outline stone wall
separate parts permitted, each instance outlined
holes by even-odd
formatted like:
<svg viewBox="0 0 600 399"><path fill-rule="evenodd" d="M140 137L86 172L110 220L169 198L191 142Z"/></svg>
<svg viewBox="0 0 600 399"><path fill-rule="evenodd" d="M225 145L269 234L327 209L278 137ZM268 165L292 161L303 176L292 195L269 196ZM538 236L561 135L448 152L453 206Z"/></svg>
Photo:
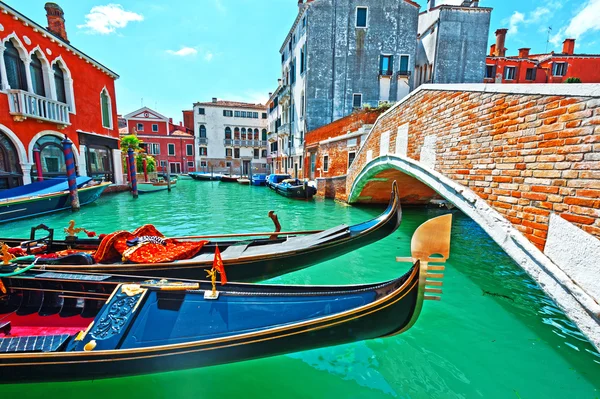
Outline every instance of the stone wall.
<svg viewBox="0 0 600 399"><path fill-rule="evenodd" d="M354 180L371 158L390 153L408 157L426 164L447 177L471 189L508 220L541 250L546 242L550 214L554 213L600 239L600 85L502 85L488 86L482 85L424 85L380 117L349 171L346 190L349 194ZM395 145L398 139L408 145Z"/></svg>
<svg viewBox="0 0 600 399"><path fill-rule="evenodd" d="M345 175L336 177L328 178L317 178L317 196L328 198L333 198L344 201L346 200L346 176Z"/></svg>

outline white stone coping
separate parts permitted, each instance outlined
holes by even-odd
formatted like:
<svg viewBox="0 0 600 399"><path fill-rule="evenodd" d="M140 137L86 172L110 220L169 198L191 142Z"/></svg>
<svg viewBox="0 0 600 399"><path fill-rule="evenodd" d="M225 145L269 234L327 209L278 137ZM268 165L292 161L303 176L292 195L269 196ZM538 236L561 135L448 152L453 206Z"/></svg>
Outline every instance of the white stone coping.
<svg viewBox="0 0 600 399"><path fill-rule="evenodd" d="M361 132L357 131L357 132L346 134L342 136L333 137L325 140L320 141L318 144L321 145L332 143L338 141L340 141L355 138L362 136L368 132Z"/></svg>
<svg viewBox="0 0 600 399"><path fill-rule="evenodd" d="M395 155L387 155L376 158L364 166L360 174L356 177L348 197L348 203L355 202L369 179L381 171L394 168L426 184L480 225L501 248L524 270L528 273L549 296L554 300L570 319L574 321L582 332L596 348L600 350L600 305L564 272L536 247L506 219L473 191L451 180L440 173L428 168L409 158Z"/></svg>

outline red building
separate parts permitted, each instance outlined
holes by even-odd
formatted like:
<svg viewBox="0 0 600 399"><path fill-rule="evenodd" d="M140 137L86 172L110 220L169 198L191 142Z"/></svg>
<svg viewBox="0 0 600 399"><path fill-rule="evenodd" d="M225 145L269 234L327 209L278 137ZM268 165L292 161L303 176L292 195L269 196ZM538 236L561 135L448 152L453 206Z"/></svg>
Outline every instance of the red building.
<svg viewBox="0 0 600 399"><path fill-rule="evenodd" d="M496 33L496 43L491 46L489 55L486 59L486 69L484 83L563 83L569 78L579 78L582 83L600 83L600 55L575 54L575 39L566 39L563 44L562 53L530 54L530 48L520 48L517 56L506 56L505 40L508 29L498 29Z"/></svg>
<svg viewBox="0 0 600 399"><path fill-rule="evenodd" d="M171 173L186 173L195 171L195 149L193 132L181 124L177 125L173 124L172 119L168 118L149 108L145 107L124 116L127 125L125 133L133 134L134 133L142 140L148 154L153 156L156 160L159 171L166 171L168 166Z"/></svg>
<svg viewBox="0 0 600 399"><path fill-rule="evenodd" d="M0 1L0 190L29 183L38 176L34 153L40 152L40 160L43 177L66 176L66 171L61 142L66 134L72 142L78 174L122 184L122 167L117 124L116 101L114 83L118 75L97 61L72 46L67 37L62 9L54 3L46 3L48 29L43 27Z"/></svg>

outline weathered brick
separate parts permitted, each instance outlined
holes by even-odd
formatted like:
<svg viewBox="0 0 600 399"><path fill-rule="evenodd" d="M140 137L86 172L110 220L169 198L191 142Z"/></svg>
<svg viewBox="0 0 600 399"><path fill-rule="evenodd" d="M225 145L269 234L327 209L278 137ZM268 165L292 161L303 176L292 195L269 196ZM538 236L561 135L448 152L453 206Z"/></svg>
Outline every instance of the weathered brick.
<svg viewBox="0 0 600 399"><path fill-rule="evenodd" d="M600 190L592 190L586 189L576 190L576 195L582 197L596 198L600 198Z"/></svg>
<svg viewBox="0 0 600 399"><path fill-rule="evenodd" d="M539 201L544 201L547 199L547 195L542 193L537 193L532 192L528 193L523 193L522 197L527 199Z"/></svg>
<svg viewBox="0 0 600 399"><path fill-rule="evenodd" d="M541 186L533 185L535 186L531 186L531 191L534 192L544 193L553 194L558 194L559 190L559 188L558 187L546 186Z"/></svg>
<svg viewBox="0 0 600 399"><path fill-rule="evenodd" d="M560 171L550 170L534 170L533 173L533 177L540 178L559 178L561 177L561 173Z"/></svg>
<svg viewBox="0 0 600 399"><path fill-rule="evenodd" d="M564 199L564 203L570 205L576 205L586 207L595 208L600 207L600 200L596 199L583 198L579 197L567 197Z"/></svg>

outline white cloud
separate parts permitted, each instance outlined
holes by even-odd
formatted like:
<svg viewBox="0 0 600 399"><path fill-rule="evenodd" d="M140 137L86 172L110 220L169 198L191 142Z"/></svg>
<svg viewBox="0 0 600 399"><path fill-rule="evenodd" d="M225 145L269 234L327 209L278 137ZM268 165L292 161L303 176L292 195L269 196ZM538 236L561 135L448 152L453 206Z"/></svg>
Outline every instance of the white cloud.
<svg viewBox="0 0 600 399"><path fill-rule="evenodd" d="M172 50L168 50L166 51L167 53L172 55L184 57L189 56L193 56L198 54L198 50L194 48L188 47L184 47L179 50L176 51Z"/></svg>
<svg viewBox="0 0 600 399"><path fill-rule="evenodd" d="M519 24L521 24L525 22L525 16L524 14L517 11L515 11L511 16L509 20L509 34L514 34L518 33L518 28Z"/></svg>
<svg viewBox="0 0 600 399"><path fill-rule="evenodd" d="M214 55L213 53L209 52L207 52L204 57L205 60L209 62L213 59Z"/></svg>
<svg viewBox="0 0 600 399"><path fill-rule="evenodd" d="M561 28L559 30L556 34L551 37L550 41L554 46L558 46L567 38L571 38L578 39L589 32L600 31L600 20L597 15L600 15L600 0L587 0L582 7L570 21L568 25Z"/></svg>
<svg viewBox="0 0 600 399"><path fill-rule="evenodd" d="M510 18L503 20L502 22L509 25L509 35L516 35L519 31L519 26L524 25L538 24L539 23L548 21L553 16L554 12L562 7L562 4L557 1L548 1L545 6L541 6L526 14L518 11L515 11ZM547 30L547 26L540 26L537 31L544 32Z"/></svg>
<svg viewBox="0 0 600 399"><path fill-rule="evenodd" d="M254 104L266 104L268 100L268 92L273 89L268 89L264 91L256 91L248 90L241 94L237 93L224 94L222 99L231 101L244 102Z"/></svg>
<svg viewBox="0 0 600 399"><path fill-rule="evenodd" d="M227 10L223 3L223 0L214 0L215 2L215 6L219 12L220 11L221 13L225 13Z"/></svg>
<svg viewBox="0 0 600 399"><path fill-rule="evenodd" d="M109 34L114 32L119 28L125 28L129 22L139 21L143 21L144 17L140 14L126 10L119 4L107 4L109 5L98 6L94 6L89 13L85 17L86 23L76 27L85 29L89 33Z"/></svg>

